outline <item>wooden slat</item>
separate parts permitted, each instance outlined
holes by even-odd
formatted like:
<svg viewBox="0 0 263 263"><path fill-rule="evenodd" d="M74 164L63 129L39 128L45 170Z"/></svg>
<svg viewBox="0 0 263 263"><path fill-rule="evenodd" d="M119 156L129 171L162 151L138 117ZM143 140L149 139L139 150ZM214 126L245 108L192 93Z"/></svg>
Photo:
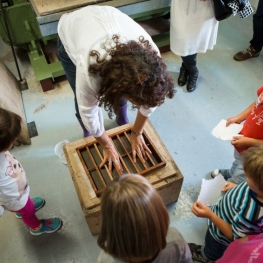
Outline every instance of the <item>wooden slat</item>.
<svg viewBox="0 0 263 263"><path fill-rule="evenodd" d="M144 165L144 161L141 155L137 154L137 156L135 157L139 158L139 159L143 165L145 169L146 171L147 169L147 168L145 164ZM124 134L127 139L130 143L131 145L131 133L129 133L129 137L127 133L128 132L124 132ZM142 174L142 173L138 171L137 173ZM133 160L132 161L132 163L134 163ZM132 158L132 156L130 157Z"/></svg>
<svg viewBox="0 0 263 263"><path fill-rule="evenodd" d="M94 146L96 149L101 160L102 162L103 160L103 158L98 148L98 147L96 143ZM113 179L112 175L111 175L108 167L109 166L105 164L104 166L106 170L109 175L109 176L111 179L112 181Z"/></svg>
<svg viewBox="0 0 263 263"><path fill-rule="evenodd" d="M126 153L126 155L129 159L130 161L137 173L139 173L139 171L137 167L134 163L132 157L129 153L128 150L124 144L122 140L119 140L121 145L122 145L122 146ZM119 135L116 136L119 138ZM125 135L125 132L124 133Z"/></svg>

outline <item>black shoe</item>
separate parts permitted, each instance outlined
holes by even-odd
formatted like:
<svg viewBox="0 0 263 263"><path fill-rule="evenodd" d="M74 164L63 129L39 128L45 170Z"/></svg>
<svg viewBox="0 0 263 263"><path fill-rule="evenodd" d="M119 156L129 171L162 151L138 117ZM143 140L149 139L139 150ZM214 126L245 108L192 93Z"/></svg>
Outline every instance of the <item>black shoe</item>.
<svg viewBox="0 0 263 263"><path fill-rule="evenodd" d="M193 243L188 243L192 256L192 258L195 262L196 261L204 263L210 262L208 263L211 263L215 261L211 261L204 259L201 253L201 245L197 245Z"/></svg>
<svg viewBox="0 0 263 263"><path fill-rule="evenodd" d="M187 83L187 87L186 87L188 92L191 92L195 90L196 88L197 81L199 72L196 68L196 71L189 73L188 81Z"/></svg>
<svg viewBox="0 0 263 263"><path fill-rule="evenodd" d="M187 82L188 76L188 72L183 63L182 62L182 66L181 66L179 75L178 80L178 85L180 86L184 86Z"/></svg>

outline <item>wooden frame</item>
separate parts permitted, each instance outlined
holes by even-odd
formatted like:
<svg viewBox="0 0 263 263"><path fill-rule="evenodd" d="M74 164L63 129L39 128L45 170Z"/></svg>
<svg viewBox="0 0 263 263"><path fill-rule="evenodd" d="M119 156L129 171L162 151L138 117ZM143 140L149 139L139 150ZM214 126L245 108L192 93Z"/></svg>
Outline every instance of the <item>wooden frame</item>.
<svg viewBox="0 0 263 263"><path fill-rule="evenodd" d="M152 154L146 153L147 159L144 163L140 156L137 156L137 162L135 163L133 162L131 149L131 133L132 129L128 127L121 132L116 131L116 132L110 135L110 137L114 144L119 154L120 161L124 169L123 173L136 173L144 176L161 168L165 166L166 164L163 158L158 151L146 131L144 131L142 135L149 149L151 150ZM95 141L82 146L77 148L76 150L84 168L86 173L97 196L100 196L103 191L109 182L121 175L117 169L114 169L115 164L113 161L113 166L112 173L110 173L108 165L104 165L104 167L99 170L99 166L103 159L103 150L101 146Z"/></svg>
<svg viewBox="0 0 263 263"><path fill-rule="evenodd" d="M83 139L82 139L64 146L64 152L76 191L86 220L92 234L98 234L100 230L100 200L95 191L88 177L78 152L79 150L87 145L96 143L95 137L88 137ZM147 121L144 128L146 136L147 136L154 142L154 146L159 153L167 165L157 170L152 171L148 174L144 175L146 178L158 192L166 205L177 201L178 199L183 181L183 176L158 135L149 121ZM133 126L133 122L107 131L108 135L111 137L124 132L131 130Z"/></svg>

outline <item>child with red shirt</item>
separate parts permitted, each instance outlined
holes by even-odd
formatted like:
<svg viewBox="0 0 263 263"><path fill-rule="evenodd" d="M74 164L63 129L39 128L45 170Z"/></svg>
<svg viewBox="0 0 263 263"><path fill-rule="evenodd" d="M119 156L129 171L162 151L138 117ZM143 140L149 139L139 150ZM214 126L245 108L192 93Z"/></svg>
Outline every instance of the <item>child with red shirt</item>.
<svg viewBox="0 0 263 263"><path fill-rule="evenodd" d="M226 180L236 184L238 184L245 181L245 174L243 169L242 160L242 152L253 146L263 145L263 86L257 90L258 100L254 102L246 109L235 117L232 117L227 120L226 127L233 123L237 123L239 124L244 121L243 129L239 132L241 136L234 136L231 142L235 149L234 152L234 156L235 160L232 165L231 169L216 169L212 171L211 175L213 178L219 174L219 173L223 175Z"/></svg>

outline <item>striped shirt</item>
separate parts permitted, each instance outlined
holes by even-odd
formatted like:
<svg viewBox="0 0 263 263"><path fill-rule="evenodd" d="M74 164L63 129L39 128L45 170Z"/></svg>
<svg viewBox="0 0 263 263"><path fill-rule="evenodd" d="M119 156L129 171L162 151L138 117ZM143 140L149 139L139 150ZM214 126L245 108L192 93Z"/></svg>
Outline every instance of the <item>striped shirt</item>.
<svg viewBox="0 0 263 263"><path fill-rule="evenodd" d="M243 182L227 192L217 205L212 206L211 209L215 214L221 218L226 222L232 225L232 232L234 239L249 235L263 233L263 204L256 198L256 194L251 190L246 182ZM221 231L209 220L208 221L209 231L215 240L225 245L229 245L232 240L227 239Z"/></svg>

